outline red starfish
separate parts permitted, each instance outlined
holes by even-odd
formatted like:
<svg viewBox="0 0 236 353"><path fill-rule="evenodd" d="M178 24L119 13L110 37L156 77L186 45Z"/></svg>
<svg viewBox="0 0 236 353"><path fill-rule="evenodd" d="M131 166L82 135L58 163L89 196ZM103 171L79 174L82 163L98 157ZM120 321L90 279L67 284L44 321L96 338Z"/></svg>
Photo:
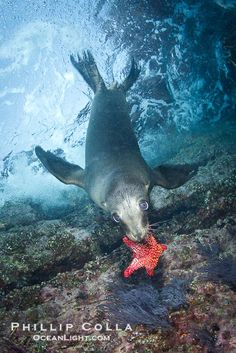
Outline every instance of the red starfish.
<svg viewBox="0 0 236 353"><path fill-rule="evenodd" d="M126 235L123 239L123 242L132 249L133 253L133 259L130 265L125 269L124 273L124 277L128 277L135 271L140 268L145 267L146 271L149 276L154 276L154 270L162 253L167 249L167 246L163 244L158 244L156 240L152 234L149 234L144 244L140 244L132 241Z"/></svg>

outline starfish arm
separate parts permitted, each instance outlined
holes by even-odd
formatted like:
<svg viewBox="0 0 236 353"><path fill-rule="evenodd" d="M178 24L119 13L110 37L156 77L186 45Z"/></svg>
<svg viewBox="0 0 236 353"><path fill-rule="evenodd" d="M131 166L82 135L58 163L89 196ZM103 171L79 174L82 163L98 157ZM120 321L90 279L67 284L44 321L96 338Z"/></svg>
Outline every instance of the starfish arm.
<svg viewBox="0 0 236 353"><path fill-rule="evenodd" d="M132 247L135 243L126 236L123 238L123 241L127 246L132 248Z"/></svg>
<svg viewBox="0 0 236 353"><path fill-rule="evenodd" d="M149 276L153 276L154 274L154 269L152 268L146 268L146 271Z"/></svg>
<svg viewBox="0 0 236 353"><path fill-rule="evenodd" d="M127 278L128 277L135 271L141 267L143 267L143 264L139 262L137 258L134 258L131 263L126 269L124 272L124 276Z"/></svg>
<svg viewBox="0 0 236 353"><path fill-rule="evenodd" d="M159 245L157 242L156 238L154 236L150 236L148 239L149 246L150 248L154 248L158 245L157 244Z"/></svg>
<svg viewBox="0 0 236 353"><path fill-rule="evenodd" d="M129 237L125 237L124 236L123 241L128 247L130 247L133 252L137 258L144 256L144 254L149 252L148 248L147 248L144 246L137 243L136 243L128 238Z"/></svg>
<svg viewBox="0 0 236 353"><path fill-rule="evenodd" d="M134 271L131 267L132 266L129 266L125 269L124 273L124 277L127 278L131 276Z"/></svg>

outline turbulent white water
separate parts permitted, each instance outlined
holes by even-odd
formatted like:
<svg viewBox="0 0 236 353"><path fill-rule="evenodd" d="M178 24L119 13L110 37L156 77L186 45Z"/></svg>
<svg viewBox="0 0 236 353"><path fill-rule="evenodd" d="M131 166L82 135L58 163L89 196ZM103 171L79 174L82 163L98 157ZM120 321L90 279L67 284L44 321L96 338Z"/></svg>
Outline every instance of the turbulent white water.
<svg viewBox="0 0 236 353"><path fill-rule="evenodd" d="M153 160L157 152L163 153L167 134L174 130L178 131L190 129L200 122L205 121L213 122L220 119L234 108L235 103L232 99L231 75L228 63L229 51L224 44L222 33L228 16L232 17L233 3L200 1L193 5L188 1L137 1L132 4L119 0L39 1L12 1L0 0L1 33L0 38L0 72L1 80L0 103L0 170L2 170L1 195L2 203L6 200L18 197L32 197L44 200L61 198L61 191L66 188L50 175L42 175L42 169L38 169L38 163L32 154L29 158L19 152L30 151L39 143L46 149L62 149L68 160L84 166L84 144L89 113L77 115L85 107L93 95L69 61L69 54L91 48L102 74L107 83L123 78L128 69L131 56L135 57L143 68L140 79L128 98L133 105L132 118L146 158ZM225 14L226 6L231 9ZM10 153L10 158L3 159Z"/></svg>

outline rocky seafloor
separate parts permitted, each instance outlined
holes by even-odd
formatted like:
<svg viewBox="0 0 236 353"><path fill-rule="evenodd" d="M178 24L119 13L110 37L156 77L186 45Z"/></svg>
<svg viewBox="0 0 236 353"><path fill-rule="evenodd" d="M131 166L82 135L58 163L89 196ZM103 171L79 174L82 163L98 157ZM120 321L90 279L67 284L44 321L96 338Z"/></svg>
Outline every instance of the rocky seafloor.
<svg viewBox="0 0 236 353"><path fill-rule="evenodd" d="M1 353L82 353L86 352L123 353L175 353L179 352L198 353L236 353L236 322L235 318L236 260L235 254L236 212L235 186L236 154L233 132L229 129L216 129L215 134L207 132L191 134L182 148L173 158L174 163L206 160L196 176L179 189L167 191L155 186L151 194L152 208L149 215L150 223L155 224L155 234L159 242L167 244L168 248L163 254L153 277L148 277L143 269L138 270L131 278L123 279L123 271L131 261L130 251L122 243L123 231L111 222L110 218L95 207L86 197L68 209L46 209L29 199L7 202L0 208L0 282L1 294L0 311L1 333L0 343ZM52 325L58 332L45 332L50 335L79 335L85 338L78 341L33 341L33 335L40 333L40 325L36 326L35 332L19 329L11 331L11 322ZM66 322L75 325L69 332L65 332ZM84 331L81 325L86 322L90 324L89 331ZM95 324L102 324L101 330L95 330ZM133 330L124 330L128 322ZM115 324L119 325L120 330L115 330ZM112 331L106 329L107 322Z"/></svg>

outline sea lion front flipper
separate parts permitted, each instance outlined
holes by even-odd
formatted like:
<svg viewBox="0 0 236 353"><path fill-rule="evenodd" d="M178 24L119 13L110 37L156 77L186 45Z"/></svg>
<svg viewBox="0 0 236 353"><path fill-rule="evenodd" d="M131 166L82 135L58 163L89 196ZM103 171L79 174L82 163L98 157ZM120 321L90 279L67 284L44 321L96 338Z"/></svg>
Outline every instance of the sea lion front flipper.
<svg viewBox="0 0 236 353"><path fill-rule="evenodd" d="M197 172L199 165L195 164L191 165L192 164L187 164L183 165L162 165L157 167L153 169L152 178L152 185L158 185L163 187L167 189L172 189L180 187L182 185L194 176Z"/></svg>
<svg viewBox="0 0 236 353"><path fill-rule="evenodd" d="M73 184L83 188L84 186L84 171L80 166L73 164L70 163L61 158L56 156L52 153L48 151L47 152L43 150L40 146L36 146L35 151L35 152L37 156L48 171L52 174L58 179L62 182L66 184Z"/></svg>

